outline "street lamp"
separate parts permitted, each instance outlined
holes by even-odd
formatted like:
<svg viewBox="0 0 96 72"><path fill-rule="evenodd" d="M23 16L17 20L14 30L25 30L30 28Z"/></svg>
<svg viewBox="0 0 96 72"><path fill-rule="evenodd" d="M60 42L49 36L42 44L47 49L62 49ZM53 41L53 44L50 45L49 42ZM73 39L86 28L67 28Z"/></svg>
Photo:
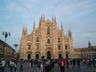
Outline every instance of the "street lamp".
<svg viewBox="0 0 96 72"><path fill-rule="evenodd" d="M10 32L3 32L2 35L5 36L5 43L7 38L9 35L10 37Z"/></svg>
<svg viewBox="0 0 96 72"><path fill-rule="evenodd" d="M18 45L19 44L14 44L15 49L16 51L16 49Z"/></svg>
<svg viewBox="0 0 96 72"><path fill-rule="evenodd" d="M5 43L7 38L9 35L10 37L10 32L3 32L2 34L5 38ZM5 50L6 47L4 45L4 59L5 57L5 52L6 48Z"/></svg>

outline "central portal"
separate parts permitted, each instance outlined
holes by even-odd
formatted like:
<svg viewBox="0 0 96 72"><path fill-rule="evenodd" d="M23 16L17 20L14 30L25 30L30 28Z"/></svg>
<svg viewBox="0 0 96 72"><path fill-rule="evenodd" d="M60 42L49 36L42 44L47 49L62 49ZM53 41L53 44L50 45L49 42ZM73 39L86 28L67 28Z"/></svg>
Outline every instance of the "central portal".
<svg viewBox="0 0 96 72"><path fill-rule="evenodd" d="M51 59L51 52L49 50L47 53L47 59Z"/></svg>
<svg viewBox="0 0 96 72"><path fill-rule="evenodd" d="M27 59L30 60L31 58L31 54L28 54L28 55Z"/></svg>
<svg viewBox="0 0 96 72"><path fill-rule="evenodd" d="M60 53L58 58L61 58L62 57Z"/></svg>
<svg viewBox="0 0 96 72"><path fill-rule="evenodd" d="M36 54L36 59L39 59L39 54Z"/></svg>

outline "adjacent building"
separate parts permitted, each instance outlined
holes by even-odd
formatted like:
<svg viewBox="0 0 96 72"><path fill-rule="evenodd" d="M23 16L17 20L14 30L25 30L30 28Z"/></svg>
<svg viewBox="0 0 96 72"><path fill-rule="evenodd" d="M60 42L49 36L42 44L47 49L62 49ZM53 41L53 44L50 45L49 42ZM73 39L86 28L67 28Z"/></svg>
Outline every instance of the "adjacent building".
<svg viewBox="0 0 96 72"><path fill-rule="evenodd" d="M96 46L91 46L91 43L89 41L88 46L87 48L74 48L74 58L89 59L93 59L96 58Z"/></svg>
<svg viewBox="0 0 96 72"><path fill-rule="evenodd" d="M0 40L0 59L5 58L6 60L10 60L14 58L15 50L10 46L6 43L4 41Z"/></svg>
<svg viewBox="0 0 96 72"><path fill-rule="evenodd" d="M41 16L39 23L39 25L36 29L35 24L35 20L34 23L33 29L32 33L28 34L27 31L27 26L26 28L24 27L23 26L22 38L21 36L20 47L20 59L33 59L37 58L38 59L42 57L43 55L45 58L52 59L57 59L61 57L68 58L73 58L74 53L73 42L71 30L68 30L68 35L65 35L64 33L63 24L61 24L61 31L57 26L56 18L54 17L52 17L52 21L50 20L45 20L45 19L44 15L43 17Z"/></svg>

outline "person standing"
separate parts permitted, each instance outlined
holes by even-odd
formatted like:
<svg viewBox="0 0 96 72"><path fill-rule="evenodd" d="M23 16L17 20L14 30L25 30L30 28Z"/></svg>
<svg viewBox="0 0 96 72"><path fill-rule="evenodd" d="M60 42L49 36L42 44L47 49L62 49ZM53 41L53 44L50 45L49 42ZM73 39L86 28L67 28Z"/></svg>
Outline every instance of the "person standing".
<svg viewBox="0 0 96 72"><path fill-rule="evenodd" d="M60 70L61 72L65 72L65 70L66 60L61 57L60 61L59 62Z"/></svg>
<svg viewBox="0 0 96 72"><path fill-rule="evenodd" d="M13 61L10 61L10 71L12 72L13 71L14 63Z"/></svg>
<svg viewBox="0 0 96 72"><path fill-rule="evenodd" d="M45 60L43 55L42 58L40 61L40 68L41 72L44 72L45 70Z"/></svg>
<svg viewBox="0 0 96 72"><path fill-rule="evenodd" d="M14 66L15 71L13 72L16 72L17 68L17 61L15 61Z"/></svg>
<svg viewBox="0 0 96 72"><path fill-rule="evenodd" d="M29 61L31 62L31 67L33 67L33 60Z"/></svg>
<svg viewBox="0 0 96 72"><path fill-rule="evenodd" d="M48 72L50 71L50 60L46 59L45 66L45 71Z"/></svg>
<svg viewBox="0 0 96 72"><path fill-rule="evenodd" d="M21 60L20 63L20 72L23 72L23 60Z"/></svg>
<svg viewBox="0 0 96 72"><path fill-rule="evenodd" d="M5 68L4 70L6 63L7 62L3 59L1 62L1 66L2 72L4 72Z"/></svg>
<svg viewBox="0 0 96 72"><path fill-rule="evenodd" d="M73 59L73 67L76 67L76 59Z"/></svg>

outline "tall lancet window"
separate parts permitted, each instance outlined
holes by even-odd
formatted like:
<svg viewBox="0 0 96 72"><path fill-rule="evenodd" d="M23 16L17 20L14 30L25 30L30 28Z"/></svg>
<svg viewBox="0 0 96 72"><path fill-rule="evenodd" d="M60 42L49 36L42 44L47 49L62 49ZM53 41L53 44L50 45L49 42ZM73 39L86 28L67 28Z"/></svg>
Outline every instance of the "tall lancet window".
<svg viewBox="0 0 96 72"><path fill-rule="evenodd" d="M28 45L28 50L30 50L31 46L32 45Z"/></svg>
<svg viewBox="0 0 96 72"><path fill-rule="evenodd" d="M47 39L47 43L50 44L50 39Z"/></svg>
<svg viewBox="0 0 96 72"><path fill-rule="evenodd" d="M66 44L65 47L66 51L68 47L67 46Z"/></svg>
<svg viewBox="0 0 96 72"><path fill-rule="evenodd" d="M60 38L58 38L58 42L61 42Z"/></svg>
<svg viewBox="0 0 96 72"><path fill-rule="evenodd" d="M39 42L39 37L38 38L37 36L36 41Z"/></svg>
<svg viewBox="0 0 96 72"><path fill-rule="evenodd" d="M50 28L48 26L47 30L47 34L50 34Z"/></svg>

